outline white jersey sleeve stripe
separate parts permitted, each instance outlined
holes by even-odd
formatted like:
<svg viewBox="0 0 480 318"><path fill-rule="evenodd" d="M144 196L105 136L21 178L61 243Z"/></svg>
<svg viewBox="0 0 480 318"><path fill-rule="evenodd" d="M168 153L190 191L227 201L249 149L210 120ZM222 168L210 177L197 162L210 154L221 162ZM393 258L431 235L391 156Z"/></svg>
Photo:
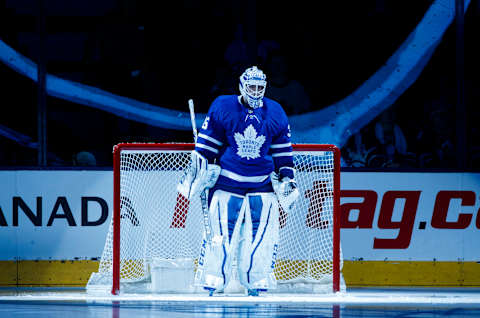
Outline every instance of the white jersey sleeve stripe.
<svg viewBox="0 0 480 318"><path fill-rule="evenodd" d="M276 153L272 154L272 157L278 157L293 156L293 152L283 152L281 153Z"/></svg>
<svg viewBox="0 0 480 318"><path fill-rule="evenodd" d="M262 182L266 180L269 176L270 175L254 176L244 176L240 175L228 170L224 169L222 169L220 175L236 181L239 182L248 182L252 183L257 182Z"/></svg>
<svg viewBox="0 0 480 318"><path fill-rule="evenodd" d="M216 154L218 154L218 150L214 148L200 143L196 143L195 147L201 148L207 150Z"/></svg>
<svg viewBox="0 0 480 318"><path fill-rule="evenodd" d="M269 147L272 149L283 148L287 147L291 147L293 145L290 142L289 143L277 144L273 144Z"/></svg>
<svg viewBox="0 0 480 318"><path fill-rule="evenodd" d="M202 133L199 133L198 136L199 137L209 141L217 145L222 146L223 144L223 143L209 136Z"/></svg>

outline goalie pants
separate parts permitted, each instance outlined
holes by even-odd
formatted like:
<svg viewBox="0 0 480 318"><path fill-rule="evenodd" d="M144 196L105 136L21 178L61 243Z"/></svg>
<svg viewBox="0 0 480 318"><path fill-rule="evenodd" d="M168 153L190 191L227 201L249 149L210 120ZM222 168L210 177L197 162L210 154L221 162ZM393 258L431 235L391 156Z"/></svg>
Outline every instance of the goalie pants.
<svg viewBox="0 0 480 318"><path fill-rule="evenodd" d="M205 289L223 290L231 280L236 278L231 276L236 272L231 269L236 266L238 274L238 279L243 286L248 289L257 289L264 290L276 288L276 280L274 274L274 269L278 247L279 229L279 211L278 202L274 193L250 193L244 196L227 192L222 190L216 190L212 197L209 210L212 235L211 244L204 242L200 259L196 277L198 284L203 285Z"/></svg>

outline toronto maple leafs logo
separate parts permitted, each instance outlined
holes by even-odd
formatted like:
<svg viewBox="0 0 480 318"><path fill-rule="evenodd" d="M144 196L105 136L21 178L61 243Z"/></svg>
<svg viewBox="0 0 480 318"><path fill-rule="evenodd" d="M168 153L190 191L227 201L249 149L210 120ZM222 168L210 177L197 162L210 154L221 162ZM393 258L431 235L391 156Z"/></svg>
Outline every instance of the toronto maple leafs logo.
<svg viewBox="0 0 480 318"><path fill-rule="evenodd" d="M257 137L257 133L254 127L250 124L245 130L243 134L239 133L238 132L234 134L234 138L237 144L237 153L241 158L254 159L260 157L260 149L265 141L265 136L261 135Z"/></svg>

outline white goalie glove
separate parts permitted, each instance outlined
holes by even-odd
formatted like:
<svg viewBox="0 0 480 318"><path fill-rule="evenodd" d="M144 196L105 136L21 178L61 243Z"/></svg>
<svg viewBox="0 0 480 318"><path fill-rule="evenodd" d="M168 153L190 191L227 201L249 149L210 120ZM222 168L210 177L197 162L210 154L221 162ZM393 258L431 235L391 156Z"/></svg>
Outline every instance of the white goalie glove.
<svg viewBox="0 0 480 318"><path fill-rule="evenodd" d="M220 174L221 168L215 164L209 164L206 158L196 151L192 151L191 156L191 163L177 186L177 190L184 196L189 199L198 194L203 192L206 188L212 188L215 184Z"/></svg>
<svg viewBox="0 0 480 318"><path fill-rule="evenodd" d="M280 181L277 173L273 172L270 175L274 191L277 197L279 202L283 209L287 213L293 209L295 202L298 198L300 194L295 180L288 177L285 177Z"/></svg>

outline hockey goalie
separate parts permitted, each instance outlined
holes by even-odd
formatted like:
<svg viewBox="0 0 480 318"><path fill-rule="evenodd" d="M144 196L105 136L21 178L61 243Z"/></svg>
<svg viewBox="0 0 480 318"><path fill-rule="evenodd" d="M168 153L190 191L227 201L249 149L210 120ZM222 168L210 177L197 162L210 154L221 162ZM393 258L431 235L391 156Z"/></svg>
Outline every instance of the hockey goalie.
<svg viewBox="0 0 480 318"><path fill-rule="evenodd" d="M249 68L241 75L239 85L240 95L228 95L220 96L213 101L204 122L197 136L190 169L179 185L179 190L188 197L201 196L204 215L205 233L195 278L195 284L202 287L212 295L223 291L232 279L238 280L248 292L248 295L257 296L261 292L276 288L276 281L274 271L279 239L279 202L285 211L289 212L299 194L296 185L294 174L290 128L286 114L279 103L264 96L267 83L265 74L254 66Z"/></svg>

